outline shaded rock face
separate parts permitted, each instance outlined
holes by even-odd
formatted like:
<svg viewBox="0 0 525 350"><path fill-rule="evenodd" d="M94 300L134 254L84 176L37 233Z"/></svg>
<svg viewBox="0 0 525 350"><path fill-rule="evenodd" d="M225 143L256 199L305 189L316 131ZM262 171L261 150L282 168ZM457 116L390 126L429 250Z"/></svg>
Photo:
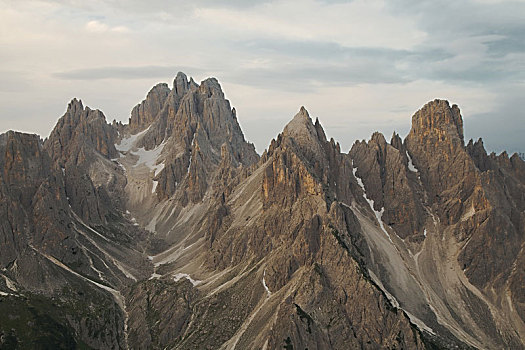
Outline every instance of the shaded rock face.
<svg viewBox="0 0 525 350"><path fill-rule="evenodd" d="M211 184L216 170L223 157L222 152L227 152L233 168L241 165L246 167L257 162L259 157L256 153L253 144L246 142L236 118L236 113L226 98L216 78L205 79L199 86L192 79L188 80L184 73L179 73L175 79L171 90L164 84L159 84L152 89L145 100L133 110L129 126L122 129L124 135L132 134L147 129L135 146L142 147L147 151L163 145L163 169L155 176L157 197L162 200L174 196L177 190L181 188L177 196L183 204L196 203L201 200ZM141 125L138 120L145 121Z"/></svg>
<svg viewBox="0 0 525 350"><path fill-rule="evenodd" d="M63 173L44 149L42 140L36 135L23 134L10 131L0 136L0 242L0 278L5 282L2 298L12 298L7 309L2 309L2 314L15 316L0 321L2 331L13 329L12 341L19 346L32 347L37 338L38 344L61 348L86 344L92 347L119 347L122 343L122 315L112 296L79 278L80 274L96 279L94 258L85 253L85 248L78 236L67 198ZM37 324L43 333L34 333L34 328L29 332L9 323L15 319L26 320L28 325ZM95 321L90 317L91 310L100 310ZM70 274L68 266L74 267L78 274ZM64 337L55 336L58 328ZM101 253L93 247L93 252Z"/></svg>
<svg viewBox="0 0 525 350"><path fill-rule="evenodd" d="M392 140L392 145L387 143L383 135L379 133L374 133L369 142L364 142L357 141L353 146L349 154L353 161L353 166L357 169L356 175L361 178L367 191L366 195L368 199L373 200L375 210L379 211L384 208L383 220L396 231L401 238L420 239L422 227L426 214L422 208L422 204L417 192L421 191L417 176L409 167L408 154L398 137Z"/></svg>
<svg viewBox="0 0 525 350"><path fill-rule="evenodd" d="M131 321L128 326L131 330L127 340L133 347L142 349L173 346L179 342L192 316L192 311L198 292L187 279L177 282L166 280L150 280L131 287L128 298L128 313Z"/></svg>
<svg viewBox="0 0 525 350"><path fill-rule="evenodd" d="M97 158L101 157L106 159L115 158L118 154L114 146L117 135L117 130L106 122L105 117L101 111L84 108L81 101L74 99L69 103L66 113L58 120L57 124L44 144L44 148L50 155L54 163L64 171L67 196L74 210L84 221L96 224L106 224L112 208L114 205L108 201L108 189L104 186L97 186L89 175L91 168L99 169L96 165Z"/></svg>
<svg viewBox="0 0 525 350"><path fill-rule="evenodd" d="M339 199L351 203L354 197L351 187L356 187L348 157L339 153L339 145L327 140L318 121L313 124L305 109L301 109L263 156L252 180L240 185L242 191L252 192L252 185L260 189L261 212L243 218L237 211L237 200L226 198L226 215L210 243L212 255L207 262L214 267L225 268L239 265L246 261L262 261L265 267L262 272L267 293L278 294L277 305L267 307L276 312L274 321L269 321L266 344L270 348L289 346L300 348L385 347L422 348L423 344L417 331L412 329L408 318L393 307L370 280L363 265L368 247L359 233L361 229L352 211L338 201ZM247 349L256 346L254 339L240 336L237 345ZM337 191L336 183L342 184L348 191ZM240 227L236 225L237 220L246 223ZM260 281L253 281L254 285L261 285Z"/></svg>
<svg viewBox="0 0 525 350"><path fill-rule="evenodd" d="M422 179L438 207L438 213L443 223L457 225L456 234L460 241L469 241L457 259L463 266L469 279L476 285L483 288L489 285L494 285L497 279L507 280L521 248L525 233L523 222L523 189L525 178L520 170L523 166L516 156L512 163L505 152L499 156L487 156L481 141L464 146L463 141L463 126L459 110L455 105L451 107L444 101L435 101L428 104L413 117L413 126L406 140L407 147L414 155L414 163L420 166Z"/></svg>
<svg viewBox="0 0 525 350"><path fill-rule="evenodd" d="M320 349L524 348L525 329L524 254L525 226L525 163L517 156L487 154L480 139L465 146L460 109L440 100L431 101L413 115L411 133L403 140L395 132L389 143L381 133L374 133L368 142L356 142L348 154L342 154L338 143L327 138L319 120L313 121L303 106L260 158L242 133L234 110L214 77L197 84L180 72L170 86L158 83L133 110L128 124L107 123L103 114L74 99L45 143L37 136L10 132L0 136L0 300L16 301L2 312L21 315L45 329L63 329L62 337L46 334L45 340L56 347L214 349ZM33 333L0 319L0 333L24 346ZM39 315L50 315L44 323Z"/></svg>
<svg viewBox="0 0 525 350"><path fill-rule="evenodd" d="M160 83L152 88L143 102L133 108L129 122L129 128L131 133L139 132L149 126L155 119L157 115L163 107L166 100L170 92L168 85L164 83Z"/></svg>
<svg viewBox="0 0 525 350"><path fill-rule="evenodd" d="M381 134L375 133L368 142L356 142L350 152L356 176L360 178L368 200L390 235L388 239L396 246L395 252L380 246L376 237L364 231L372 250L371 258L367 260L368 266L376 266L378 259L393 259L392 254L401 256L409 270L414 270L431 275L448 264L455 273L442 277L442 282L425 281L426 277L416 277L428 295L430 289L443 296L446 313L453 311L465 326L473 322L484 331L475 334L478 340L470 339L466 342L476 346L484 345L490 348L523 346L512 333L523 327L522 293L515 288L524 277L517 267L522 259L525 234L523 223L523 202L524 184L523 162L516 156L509 158L507 153L487 155L481 140L464 145L463 122L457 105L450 107L447 101L434 100L413 115L411 131L403 142L395 133L389 145ZM406 295L406 278L412 279L413 271L404 277L400 270L394 274L374 267L374 271L406 310L414 314L433 328L445 324L443 320L436 323L426 316L419 307L408 306L418 299L415 289ZM455 297L456 292L440 293L447 283L462 291ZM423 297L422 304L433 302ZM484 315L480 320L479 311L484 310ZM416 264L412 268L409 260L414 260ZM500 295L509 295L506 302ZM516 311L509 311L509 302ZM492 332L499 327L500 334ZM467 332L477 333L470 328ZM452 282L457 277L459 282Z"/></svg>
<svg viewBox="0 0 525 350"><path fill-rule="evenodd" d="M474 164L464 149L463 132L463 125L459 109L455 104L451 108L447 101L436 100L427 104L412 117L412 128L405 141L407 149L410 155L415 155L412 159L415 166L421 173L421 179L429 194L429 200L431 204L435 202L441 205L447 203L448 206L454 206L456 201L465 201L467 196L477 189L476 169ZM455 212L440 213L440 218L444 221L451 224L458 220L459 210ZM458 173L464 181L458 181Z"/></svg>
<svg viewBox="0 0 525 350"><path fill-rule="evenodd" d="M62 254L70 248L75 248L64 231L72 224L67 214L67 202L65 194L63 177L57 168L52 166L51 160L46 152L42 148L42 140L36 135L23 134L9 131L1 136L0 147L1 188L2 204L2 242L7 243L1 246L2 252L1 257L2 267L6 267L15 261L19 252L28 244L41 247L47 251Z"/></svg>
<svg viewBox="0 0 525 350"><path fill-rule="evenodd" d="M105 117L101 111L84 108L81 101L74 99L69 104L66 113L59 120L45 143L45 148L48 152L53 160L58 162L60 166L64 167L68 163L78 166L85 162L89 162L91 156L90 151L95 150L107 158L113 158L117 156L117 152L114 145L117 134L116 130L106 123Z"/></svg>

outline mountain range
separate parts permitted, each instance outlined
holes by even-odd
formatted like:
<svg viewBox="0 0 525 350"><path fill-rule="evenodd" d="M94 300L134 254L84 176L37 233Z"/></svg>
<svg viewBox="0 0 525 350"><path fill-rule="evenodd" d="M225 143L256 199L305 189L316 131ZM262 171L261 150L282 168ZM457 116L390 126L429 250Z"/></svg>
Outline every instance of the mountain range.
<svg viewBox="0 0 525 350"><path fill-rule="evenodd" d="M244 137L235 113L215 77L197 83L178 72L171 88L165 83L154 86L143 101L133 108L128 123L107 122L103 112L85 107L79 99L72 100L48 138L11 131L0 135L0 349L399 349L525 349L525 162L517 155L487 153L481 140L465 142L460 108L441 99L428 102L412 116L412 128L404 140L395 132L389 141L376 131L368 141L356 141L346 154L334 139L328 140L319 119L313 120L303 106L260 156Z"/></svg>

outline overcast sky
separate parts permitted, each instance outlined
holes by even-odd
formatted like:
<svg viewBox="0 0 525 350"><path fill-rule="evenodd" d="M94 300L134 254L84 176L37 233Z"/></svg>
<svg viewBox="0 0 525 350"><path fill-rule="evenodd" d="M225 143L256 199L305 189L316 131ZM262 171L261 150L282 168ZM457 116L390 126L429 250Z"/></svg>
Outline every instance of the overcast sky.
<svg viewBox="0 0 525 350"><path fill-rule="evenodd" d="M395 129L403 137L408 133L412 114L427 102L440 97L460 106L464 119L466 139L482 137L488 151L525 151L525 1L483 0L426 1L410 0L391 1L361 0L230 1L198 0L189 1L135 0L85 1L81 0L47 1L0 0L0 132L12 129L37 133L46 137L73 97L81 98L85 105L102 110L108 120L127 121L132 107L144 99L150 88L158 82L171 82L179 70L199 81L212 76L218 79L237 114L246 137L261 153L303 104L312 116L319 118L329 137L334 137L346 152L356 139L368 139L373 131L382 131L388 140Z"/></svg>

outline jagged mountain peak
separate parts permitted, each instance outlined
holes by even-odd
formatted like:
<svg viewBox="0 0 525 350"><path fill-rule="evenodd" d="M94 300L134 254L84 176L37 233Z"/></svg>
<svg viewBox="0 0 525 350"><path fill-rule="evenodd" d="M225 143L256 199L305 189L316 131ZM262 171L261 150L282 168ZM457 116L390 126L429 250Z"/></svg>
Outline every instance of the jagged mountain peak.
<svg viewBox="0 0 525 350"><path fill-rule="evenodd" d="M190 83L185 73L181 72L178 72L173 82L173 93L180 97L182 97L190 87Z"/></svg>
<svg viewBox="0 0 525 350"><path fill-rule="evenodd" d="M117 155L114 143L117 132L111 125L107 124L104 114L98 109L93 110L88 107L84 107L81 101L74 98L68 105L66 112L58 121L51 133L49 137L44 143L44 147L50 154L53 160L57 162L62 166L70 159L77 165L85 160L86 153L95 150L105 157L111 158Z"/></svg>
<svg viewBox="0 0 525 350"><path fill-rule="evenodd" d="M386 147L387 142L384 135L380 132L374 132L371 137L370 141L376 143L381 147L383 148Z"/></svg>
<svg viewBox="0 0 525 350"><path fill-rule="evenodd" d="M162 82L155 85L151 88L147 95L148 96L155 94L159 94L160 92L167 91L171 91L167 83Z"/></svg>
<svg viewBox="0 0 525 350"><path fill-rule="evenodd" d="M450 141L459 145L463 146L464 139L463 128L463 120L458 106L454 104L451 107L447 100L436 99L429 102L416 112L412 118L412 127L410 133L422 138L428 135L434 135L437 141Z"/></svg>
<svg viewBox="0 0 525 350"><path fill-rule="evenodd" d="M128 128L131 133L134 133L145 129L154 121L163 107L166 100L171 91L166 83L159 83L152 88L148 93L145 100L144 100L139 104L135 106L131 112L131 116L129 120Z"/></svg>
<svg viewBox="0 0 525 350"><path fill-rule="evenodd" d="M304 145L304 146L308 145L308 142L317 142L318 138L316 129L307 111L303 105L298 112L293 118L285 127L283 131L283 136L293 138L296 142Z"/></svg>
<svg viewBox="0 0 525 350"><path fill-rule="evenodd" d="M211 77L202 81L199 88L200 93L204 94L208 97L217 97L222 99L224 98L224 94L222 90L221 86L216 78L212 77Z"/></svg>
<svg viewBox="0 0 525 350"><path fill-rule="evenodd" d="M81 100L76 98L73 98L69 103L67 109L67 111L73 114L75 114L83 110L84 109L83 104Z"/></svg>
<svg viewBox="0 0 525 350"><path fill-rule="evenodd" d="M514 155L510 160L506 154L487 156L481 140L463 145L463 124L458 107L443 100L432 100L414 114L412 130L404 143L396 132L389 141L377 131L366 141L357 141L347 155L332 138L328 142L321 123L301 107L259 162L253 146L244 140L235 109L230 106L217 79L211 77L198 84L179 71L171 87L165 83L156 84L133 112L129 124L107 124L102 113L83 106L81 100L73 99L43 149L41 139L12 132L0 135L0 220L10 225L0 225L0 263L0 301L14 295L2 274L39 291L42 283L30 274L37 266L46 278L61 270L67 280L56 279L54 300L66 300L76 305L85 300L106 310L99 295L65 293L64 286L78 285L110 293L104 298L120 306L111 322L102 317L99 328L86 328L82 320L72 326L85 341L108 325L119 331L91 345L96 348L279 348L293 343L294 348L425 348L420 339L444 338L444 348L453 348L456 342L491 348L521 348L512 321L521 326L523 310L523 272L513 267L523 265L524 162ZM28 263L18 276L13 262L21 251ZM29 259L37 253L47 265ZM16 139L8 153L9 137ZM41 157L31 156L31 149L41 153Z"/></svg>
<svg viewBox="0 0 525 350"><path fill-rule="evenodd" d="M64 115L61 119L68 119L73 123L79 123L84 120L91 119L103 119L105 123L106 120L103 112L98 109L92 109L87 106L84 106L81 99L73 98L68 104L66 111Z"/></svg>

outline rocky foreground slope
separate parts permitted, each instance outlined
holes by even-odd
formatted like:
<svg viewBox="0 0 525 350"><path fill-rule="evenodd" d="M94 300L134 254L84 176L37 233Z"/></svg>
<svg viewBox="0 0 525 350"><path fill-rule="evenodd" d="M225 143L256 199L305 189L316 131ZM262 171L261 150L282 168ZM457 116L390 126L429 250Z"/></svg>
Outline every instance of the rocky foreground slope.
<svg viewBox="0 0 525 350"><path fill-rule="evenodd" d="M40 137L9 131L0 137L0 348L107 348L160 349L344 349L525 348L525 163L517 156L487 154L481 140L465 145L459 108L439 99L428 103L412 117L412 129L404 141L395 133L389 143L381 133L374 133L369 141L357 141L348 154L341 152L338 142L327 139L319 120L313 121L303 107L260 157L244 138L236 116L216 79L208 79L198 84L179 72L171 87L158 83L132 111L129 123L107 123L104 115L74 99L45 142Z"/></svg>

